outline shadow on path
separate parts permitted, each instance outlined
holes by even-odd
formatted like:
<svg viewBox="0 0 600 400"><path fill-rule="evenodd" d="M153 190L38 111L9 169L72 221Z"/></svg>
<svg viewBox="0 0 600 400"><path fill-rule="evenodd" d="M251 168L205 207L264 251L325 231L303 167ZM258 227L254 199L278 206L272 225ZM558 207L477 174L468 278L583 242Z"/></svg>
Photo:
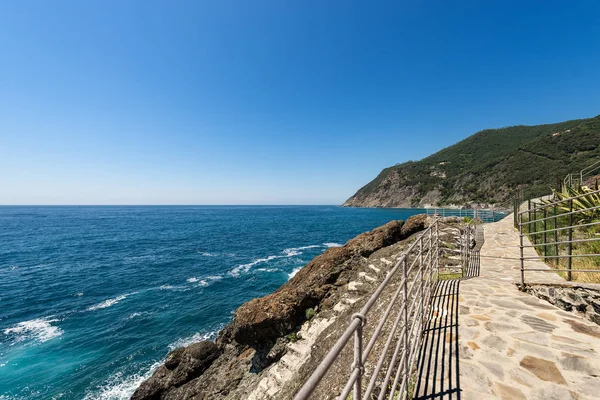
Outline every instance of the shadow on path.
<svg viewBox="0 0 600 400"><path fill-rule="evenodd" d="M461 394L459 378L458 337L458 299L460 279L440 281L432 300L431 314L425 332L417 366L417 375L414 399L460 399Z"/></svg>

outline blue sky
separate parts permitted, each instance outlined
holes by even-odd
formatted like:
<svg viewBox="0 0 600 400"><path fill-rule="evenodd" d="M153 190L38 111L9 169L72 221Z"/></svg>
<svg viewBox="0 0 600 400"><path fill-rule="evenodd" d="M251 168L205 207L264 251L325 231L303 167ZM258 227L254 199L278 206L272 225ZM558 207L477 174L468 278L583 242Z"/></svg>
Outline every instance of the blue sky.
<svg viewBox="0 0 600 400"><path fill-rule="evenodd" d="M553 122L600 115L600 4L596 1L426 1L95 1L22 1L0 1L0 204L340 204L385 167L411 159L419 159L484 128Z"/></svg>

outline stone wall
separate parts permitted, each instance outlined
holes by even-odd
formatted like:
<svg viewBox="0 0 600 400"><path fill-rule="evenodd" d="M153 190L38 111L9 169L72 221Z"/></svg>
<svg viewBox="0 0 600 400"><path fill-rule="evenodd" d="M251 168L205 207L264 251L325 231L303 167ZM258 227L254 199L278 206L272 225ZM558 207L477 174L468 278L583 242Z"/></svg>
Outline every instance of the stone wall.
<svg viewBox="0 0 600 400"><path fill-rule="evenodd" d="M566 282L561 284L539 284L533 283L525 285L525 291L558 307L564 310L586 318L595 323L600 325L600 285L570 282Z"/></svg>

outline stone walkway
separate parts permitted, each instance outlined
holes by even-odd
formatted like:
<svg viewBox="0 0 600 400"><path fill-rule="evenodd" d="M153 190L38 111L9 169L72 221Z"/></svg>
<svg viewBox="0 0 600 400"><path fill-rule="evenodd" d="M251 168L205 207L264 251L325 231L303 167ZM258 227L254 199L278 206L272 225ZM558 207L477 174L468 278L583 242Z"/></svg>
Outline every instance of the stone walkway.
<svg viewBox="0 0 600 400"><path fill-rule="evenodd" d="M456 284L456 295L458 299L458 342L453 335L456 330L450 330L444 334L446 343L457 343L459 357L455 367L458 371L455 377L442 374L439 381L447 381L446 388L456 388L446 393L434 393L427 398L497 399L600 399L600 326L564 311L517 289L516 283L520 281L519 236L512 226L512 220L510 216L499 222L485 225L485 242L481 250L480 276L460 281L460 292ZM545 282L563 282L562 278L552 272L529 272L526 276L526 281ZM527 265L533 268L545 268L545 263L532 262ZM453 312L449 309L436 311L442 315ZM534 249L529 248L525 255L535 255ZM453 301L446 301L449 307L455 306Z"/></svg>

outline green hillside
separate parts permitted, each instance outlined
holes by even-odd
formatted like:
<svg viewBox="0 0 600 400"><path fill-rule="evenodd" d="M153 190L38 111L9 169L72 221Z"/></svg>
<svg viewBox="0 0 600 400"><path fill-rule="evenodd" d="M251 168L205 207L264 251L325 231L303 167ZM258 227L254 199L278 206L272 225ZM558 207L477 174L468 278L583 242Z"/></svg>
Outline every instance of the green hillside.
<svg viewBox="0 0 600 400"><path fill-rule="evenodd" d="M575 120L552 124L532 126L516 126L498 129L489 129L481 131L420 161L411 161L384 169L377 177L362 188L344 204L348 206L396 207L436 204L492 203L506 201L516 189L525 188L534 192L547 193L550 185L554 185L558 178L563 178L566 174L578 171L600 158L600 116L588 119Z"/></svg>

